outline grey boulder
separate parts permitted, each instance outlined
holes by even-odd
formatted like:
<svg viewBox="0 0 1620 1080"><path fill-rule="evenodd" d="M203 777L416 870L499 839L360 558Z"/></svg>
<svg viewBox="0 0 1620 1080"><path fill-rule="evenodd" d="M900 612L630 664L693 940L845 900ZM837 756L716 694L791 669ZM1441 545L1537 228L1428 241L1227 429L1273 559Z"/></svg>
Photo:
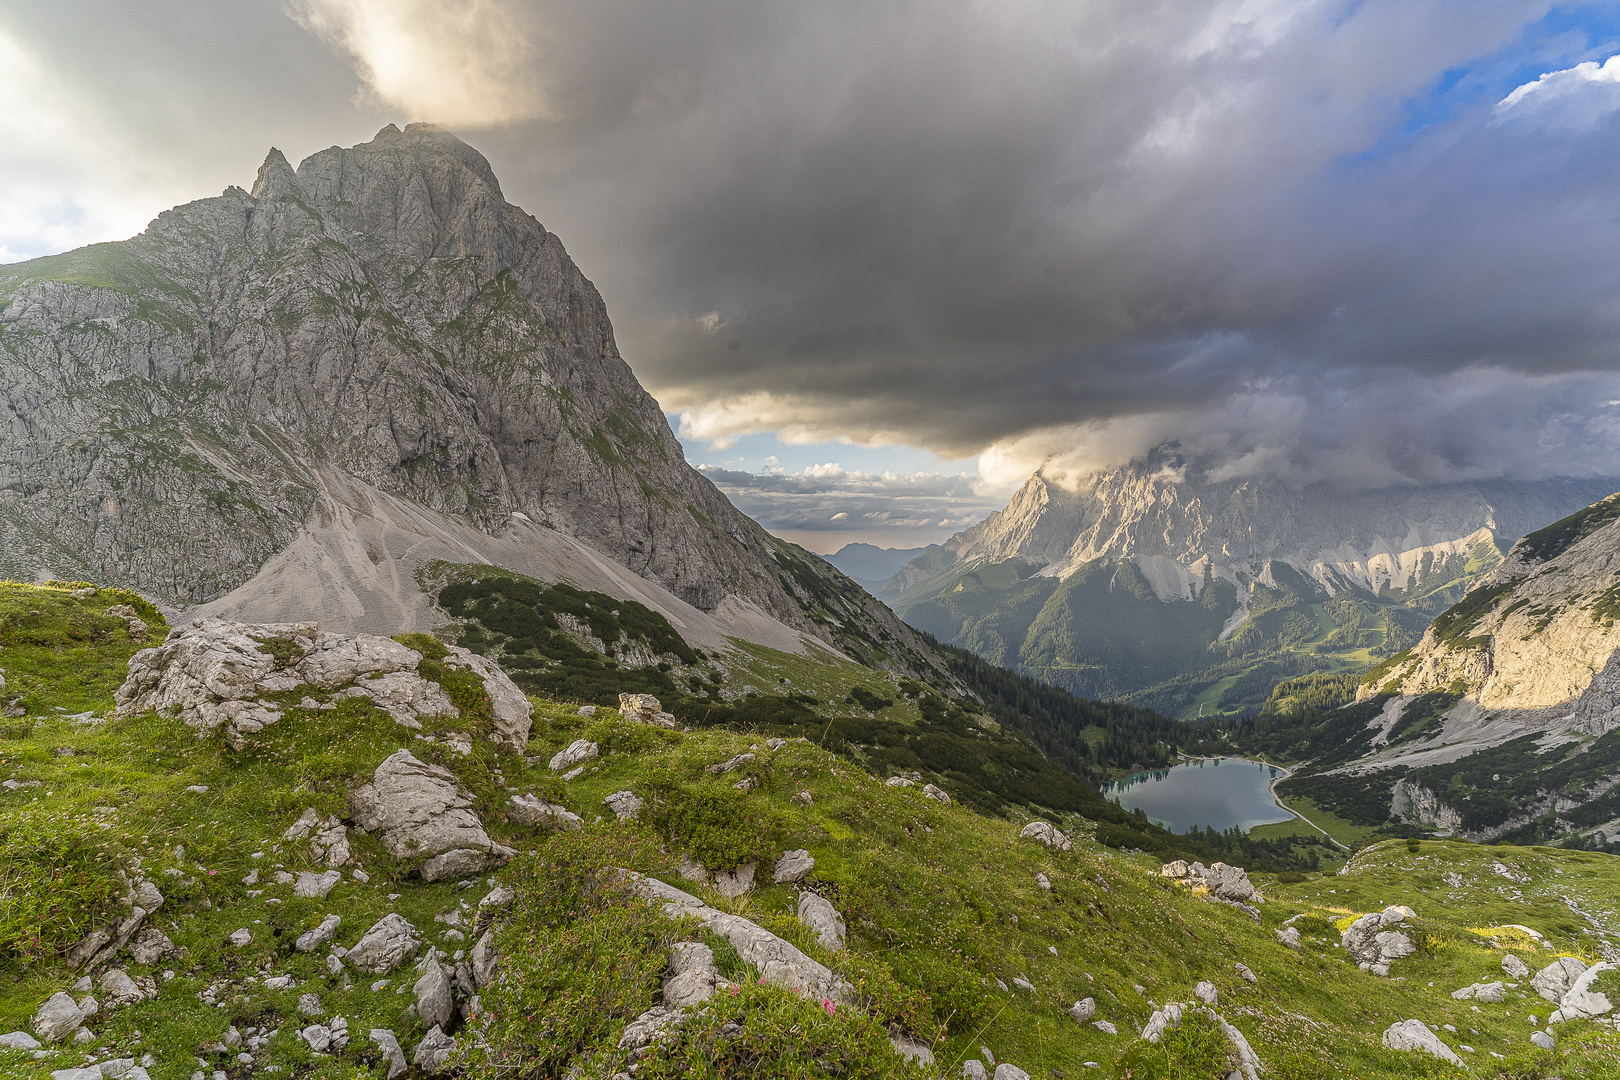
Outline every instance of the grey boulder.
<svg viewBox="0 0 1620 1080"><path fill-rule="evenodd" d="M838 912L829 901L815 893L805 892L800 894L797 910L799 921L816 934L822 946L832 951L842 951L845 945L846 927Z"/></svg>
<svg viewBox="0 0 1620 1080"><path fill-rule="evenodd" d="M450 1059L456 1048L455 1039L443 1032L441 1028L435 1026L430 1029L416 1047L412 1056L413 1065L427 1074L434 1075L448 1071Z"/></svg>
<svg viewBox="0 0 1620 1080"><path fill-rule="evenodd" d="M752 889L754 885L757 863L749 862L729 871L718 871L714 873L712 885L723 897L734 898L743 895Z"/></svg>
<svg viewBox="0 0 1620 1080"><path fill-rule="evenodd" d="M472 950L471 957L472 962L471 973L476 986L481 988L490 984L494 979L499 963L499 952L494 940L495 932L493 929L484 933L479 939Z"/></svg>
<svg viewBox="0 0 1620 1080"><path fill-rule="evenodd" d="M780 884L802 881L814 868L816 862L806 849L797 849L783 854L775 865L772 876L774 882Z"/></svg>
<svg viewBox="0 0 1620 1080"><path fill-rule="evenodd" d="M336 870L329 870L320 874L304 871L298 871L293 888L294 897L306 899L326 897L342 880L342 874Z"/></svg>
<svg viewBox="0 0 1620 1080"><path fill-rule="evenodd" d="M720 979L711 948L700 943L682 942L672 946L670 952L670 975L663 982L664 1002L672 1007L683 1008L698 1004L712 996Z"/></svg>
<svg viewBox="0 0 1620 1080"><path fill-rule="evenodd" d="M341 921L341 917L335 914L327 916L315 927L298 936L294 943L297 952L308 953L332 940Z"/></svg>
<svg viewBox="0 0 1620 1080"><path fill-rule="evenodd" d="M1068 836L1046 821L1037 821L1029 822L1019 833L1019 837L1033 839L1047 846L1066 851L1072 850L1072 842Z"/></svg>
<svg viewBox="0 0 1620 1080"><path fill-rule="evenodd" d="M454 1016L454 997L449 974L439 962L436 955L430 955L422 974L413 987L419 1017L422 1023L432 1028L445 1028Z"/></svg>
<svg viewBox="0 0 1620 1080"><path fill-rule="evenodd" d="M405 1055L393 1031L386 1029L372 1029L369 1033L370 1038L376 1044L388 1063L386 1078L391 1080L407 1069L408 1065Z"/></svg>
<svg viewBox="0 0 1620 1080"><path fill-rule="evenodd" d="M598 744L582 738L576 740L550 759L549 767L552 772L558 772L597 758L599 754Z"/></svg>
<svg viewBox="0 0 1620 1080"><path fill-rule="evenodd" d="M30 1023L36 1036L45 1043L54 1043L70 1035L81 1026L84 1017L79 1007L67 993L58 992L46 1000L36 1012Z"/></svg>
<svg viewBox="0 0 1620 1080"><path fill-rule="evenodd" d="M507 814L510 820L520 825L579 830L583 824L580 816L569 811L564 807L541 800L532 794L512 795L508 801Z"/></svg>
<svg viewBox="0 0 1620 1080"><path fill-rule="evenodd" d="M1599 962L1583 972L1561 999L1559 1010L1565 1019L1581 1018L1592 1019L1609 1013L1614 1007L1605 994L1591 989L1592 985L1601 974L1616 969L1609 962Z"/></svg>
<svg viewBox="0 0 1620 1080"><path fill-rule="evenodd" d="M401 962L416 952L422 944L422 936L409 922L397 913L390 913L369 928L356 945L347 952L345 960L360 970L372 974L385 975Z"/></svg>
<svg viewBox="0 0 1620 1080"><path fill-rule="evenodd" d="M618 820L623 821L633 819L639 812L643 804L643 800L628 789L607 795L602 801L612 810Z"/></svg>
<svg viewBox="0 0 1620 1080"><path fill-rule="evenodd" d="M100 1003L111 1010L155 997L157 993L155 982L152 978L146 976L137 981L120 968L109 968L100 975L99 984L101 995Z"/></svg>
<svg viewBox="0 0 1620 1080"><path fill-rule="evenodd" d="M1586 965L1571 957L1561 957L1537 972L1531 981L1532 987L1546 1000L1558 1003L1575 983L1586 971Z"/></svg>
<svg viewBox="0 0 1620 1080"><path fill-rule="evenodd" d="M460 787L449 770L421 762L403 748L388 757L376 768L372 781L351 793L349 803L352 817L364 831L377 833L385 848L398 859L431 856L421 869L423 880L434 881L480 873L505 863L515 852L491 840L472 809L472 796Z"/></svg>
<svg viewBox="0 0 1620 1080"><path fill-rule="evenodd" d="M1382 1042L1385 1047L1398 1051L1419 1052L1427 1053L1457 1066L1463 1066L1463 1060L1441 1040L1438 1035L1419 1019L1409 1019L1392 1024L1382 1035Z"/></svg>

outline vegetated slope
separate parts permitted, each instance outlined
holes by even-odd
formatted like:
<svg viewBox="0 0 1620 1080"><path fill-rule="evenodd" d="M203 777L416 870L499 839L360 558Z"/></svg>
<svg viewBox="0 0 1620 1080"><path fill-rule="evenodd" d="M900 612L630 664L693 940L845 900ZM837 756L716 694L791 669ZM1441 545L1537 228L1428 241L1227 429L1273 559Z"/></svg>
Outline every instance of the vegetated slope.
<svg viewBox="0 0 1620 1080"><path fill-rule="evenodd" d="M626 1024L659 1002L671 942L708 943L722 976L737 985L641 1061L645 1076L709 1069L747 1075L957 1075L961 1061L989 1053L1036 1076L1079 1075L1091 1061L1108 1077L1225 1076L1224 1042L1197 1021L1157 1046L1135 1037L1158 1003L1191 1000L1195 982L1210 981L1221 1014L1245 1034L1272 1078L1454 1076L1432 1060L1383 1048L1379 1034L1393 1022L1419 1016L1453 1045L1470 1043L1475 1076L1619 1076L1620 1036L1597 1024L1561 1024L1554 1052L1531 1047L1524 1013L1549 1010L1521 984L1502 1005L1453 1000L1449 990L1498 976L1506 947L1538 965L1561 951L1597 960L1616 932L1617 860L1600 854L1435 843L1382 845L1360 853L1343 876L1295 875L1287 886L1262 874L1259 922L1165 880L1156 861L1096 846L1083 816L1054 815L1075 840L1067 852L1016 837L1023 820L935 802L803 740L769 746L759 733L716 728L672 732L539 699L527 756L497 752L473 715L407 729L365 699L324 692L234 748L173 718L148 714L87 725L56 713L43 683L26 719L0 730L4 778L25 785L0 789L0 833L9 895L37 905L29 931L0 941L0 1032L24 1028L39 1003L77 980L60 951L103 917L127 911L119 870L155 882L164 897L149 920L172 947L146 961L126 953L114 965L135 979L152 976L152 998L117 1005L105 992L87 1043L51 1043L43 1057L0 1048L0 1075L30 1077L86 1060L143 1059L153 1080L190 1076L200 1052L213 1069L323 1076L382 1075L388 1060L369 1032L391 1030L409 1055L429 1034L421 1012L434 999L431 974L409 960L378 977L341 954L386 914L406 918L449 966L493 928L501 982L484 984L476 1019L451 1022L459 1053L446 1064L471 1076L560 1075L575 1061L619 1070ZM359 827L346 829L352 856L325 897L301 896L274 875L326 870L306 843L282 837L306 808L344 816L352 789L401 746L454 779L493 838L519 853L492 881L513 888L511 900L479 907L491 883L424 882ZM853 996L826 1003L762 984L729 939L698 926L655 919L618 889L620 866L657 876L781 938L851 982ZM1382 982L1346 961L1331 921L1401 901L1415 907L1418 951ZM678 875L677 853L719 869L756 858L757 887L736 900ZM848 928L848 949L832 952L795 916L799 889L827 898ZM554 833L516 821L509 797L532 792L583 816L581 831ZM546 766L549 756L584 737L601 751L567 782ZM805 848L815 866L796 886L769 882L777 854ZM915 1071L888 1048L891 1031L927 1042L937 1064ZM642 797L644 813L620 823L603 800L625 790ZM349 1040L316 1053L299 1032L334 1030L341 1017ZM340 914L331 943L300 952L296 939ZM1067 1015L1085 997L1116 1035ZM1303 936L1298 951L1280 944L1275 932L1290 919ZM45 647L11 642L0 654L34 660ZM1548 951L1503 925L1511 921L1547 936ZM109 706L113 679L79 689Z"/></svg>
<svg viewBox="0 0 1620 1080"><path fill-rule="evenodd" d="M913 560L878 591L910 623L944 641L1085 696L1115 698L1183 717L1255 712L1283 679L1363 667L1414 645L1429 622L1501 561L1503 550L1523 533L1614 489L1615 479L1447 485L1345 494L1322 484L1301 489L1261 480L1213 480L1168 445L1122 468L1058 482L1038 473L995 515Z"/></svg>
<svg viewBox="0 0 1620 1080"><path fill-rule="evenodd" d="M818 745L847 755L875 774L902 774L945 787L954 797L989 813L1014 805L1080 813L1111 824L1114 845L1218 859L1230 845L1213 847L1169 833L1099 797L1094 786L1112 774L1175 762L1179 747L1200 745L1187 725L1145 710L1085 700L995 667L962 650L941 649L950 670L931 684L867 668L825 650L796 655L743 642L708 651L689 649L663 616L637 604L484 566L434 564L426 586L452 624L440 630L456 643L495 660L527 691L558 701L611 707L622 693L651 693L684 725L811 735ZM1292 866L1288 844L1265 849L1272 861Z"/></svg>
<svg viewBox="0 0 1620 1080"><path fill-rule="evenodd" d="M563 559L582 546L597 562L623 568L746 635L752 623L786 624L870 663L915 670L932 662L910 632L869 595L814 556L770 536L686 463L661 411L619 354L603 300L550 231L506 199L486 159L451 134L421 123L400 131L389 124L369 144L321 151L294 168L272 149L253 184L165 211L137 238L0 267L0 575L96 578L178 605L218 600L270 570L231 613L261 620L300 592L344 596L321 614L329 626L362 624L393 587L410 591L417 546L532 562ZM406 555L393 551L390 534L411 533Z"/></svg>
<svg viewBox="0 0 1620 1080"><path fill-rule="evenodd" d="M1620 839L1620 684L1614 673L1620 633L1614 626L1620 582L1614 563L1620 547L1620 497L1611 497L1521 539L1496 573L1435 619L1416 648L1389 658L1361 679L1356 702L1323 711L1311 703L1338 704L1345 686L1322 687L1314 699L1308 686L1257 718L1231 726L1233 745L1308 764L1279 789L1303 795L1360 825L1400 822L1473 838L1608 847Z"/></svg>

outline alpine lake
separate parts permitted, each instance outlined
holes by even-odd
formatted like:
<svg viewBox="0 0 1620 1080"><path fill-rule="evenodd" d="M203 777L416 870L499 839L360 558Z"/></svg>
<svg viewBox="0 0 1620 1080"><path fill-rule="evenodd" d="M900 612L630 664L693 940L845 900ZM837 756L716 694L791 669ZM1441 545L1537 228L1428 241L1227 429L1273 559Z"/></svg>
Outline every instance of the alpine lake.
<svg viewBox="0 0 1620 1080"><path fill-rule="evenodd" d="M1102 795L1130 811L1141 810L1152 821L1180 834L1199 826L1223 831L1235 827L1245 831L1259 825L1292 820L1295 815L1278 804L1270 789L1271 782L1287 775L1287 770L1261 762L1238 758L1211 758L1188 762L1170 768L1138 772L1102 786Z"/></svg>

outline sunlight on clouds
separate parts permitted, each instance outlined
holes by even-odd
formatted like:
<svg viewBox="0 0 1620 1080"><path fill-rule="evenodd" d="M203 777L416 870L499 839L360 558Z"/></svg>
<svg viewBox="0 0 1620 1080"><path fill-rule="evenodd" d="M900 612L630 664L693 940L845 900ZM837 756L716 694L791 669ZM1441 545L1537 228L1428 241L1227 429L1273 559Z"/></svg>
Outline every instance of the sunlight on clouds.
<svg viewBox="0 0 1620 1080"><path fill-rule="evenodd" d="M548 115L544 100L528 65L529 45L513 14L499 0L291 0L290 14L305 28L352 55L370 92L380 101L405 111L412 118L462 126L485 126Z"/></svg>
<svg viewBox="0 0 1620 1080"><path fill-rule="evenodd" d="M1519 86L1496 105L1498 119L1514 115L1533 116L1555 126L1579 130L1592 127L1606 115L1620 109L1620 55L1615 55L1602 64L1590 60L1570 68L1544 74L1537 79Z"/></svg>
<svg viewBox="0 0 1620 1080"><path fill-rule="evenodd" d="M679 411L678 435L681 439L704 443L712 450L725 450L735 445L739 436L772 431L784 444L799 445L834 440L866 446L879 446L904 442L891 433L880 430L863 433L864 438L852 439L848 436L849 418L841 403L806 400L761 391L713 400L694 406L683 406L680 393L658 388L654 392L670 409Z"/></svg>

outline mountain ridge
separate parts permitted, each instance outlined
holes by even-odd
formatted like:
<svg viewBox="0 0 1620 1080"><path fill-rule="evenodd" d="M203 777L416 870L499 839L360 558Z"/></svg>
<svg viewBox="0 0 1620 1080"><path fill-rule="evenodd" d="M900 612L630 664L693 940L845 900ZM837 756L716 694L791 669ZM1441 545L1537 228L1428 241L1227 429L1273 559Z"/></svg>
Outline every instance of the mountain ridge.
<svg viewBox="0 0 1620 1080"><path fill-rule="evenodd" d="M164 211L139 237L0 268L0 575L95 579L132 587L176 607L221 603L245 618L269 594L305 588L304 578L249 585L280 554L324 528L331 547L363 553L326 568L365 567L367 538L321 524L368 514L374 491L438 515L436 543L466 524L491 540L544 528L572 538L687 606L771 642L802 633L871 663L939 671L918 639L860 588L749 520L687 462L660 409L619 354L603 299L550 231L505 199L492 169L478 151L431 124L387 126L369 143L317 152L294 168L277 149L269 152L252 186ZM365 621L364 604L329 605L337 629ZM392 588L412 594L409 566Z"/></svg>
<svg viewBox="0 0 1620 1080"><path fill-rule="evenodd" d="M1213 480L1169 447L1123 468L1089 475L1066 488L1038 472L1010 499L1008 507L911 562L877 590L908 622L942 640L1084 696L1114 698L1183 716L1211 712L1233 715L1259 709L1279 682L1308 674L1364 668L1416 643L1428 622L1502 561L1510 540L1620 487L1613 478L1561 478L1536 482L1496 481L1345 493L1321 484L1299 488L1248 479Z"/></svg>

